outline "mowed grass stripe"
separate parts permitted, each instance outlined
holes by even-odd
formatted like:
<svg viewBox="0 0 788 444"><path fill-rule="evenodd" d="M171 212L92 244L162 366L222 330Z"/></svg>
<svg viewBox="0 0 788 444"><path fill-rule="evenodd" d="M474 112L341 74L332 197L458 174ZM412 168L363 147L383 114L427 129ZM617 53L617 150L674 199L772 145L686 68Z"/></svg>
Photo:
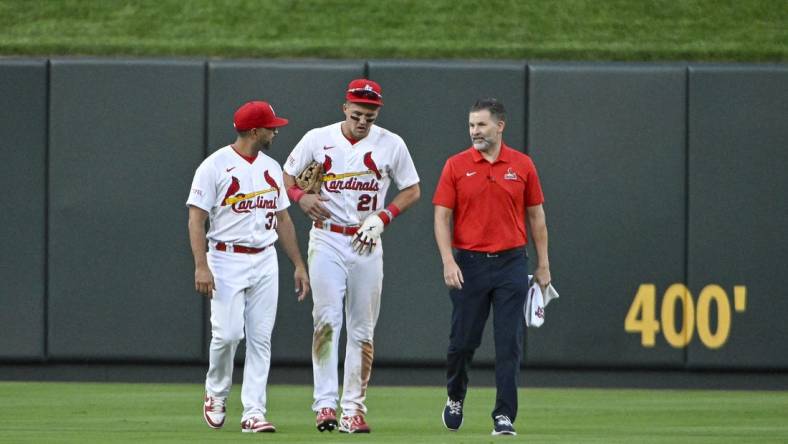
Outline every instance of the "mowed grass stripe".
<svg viewBox="0 0 788 444"><path fill-rule="evenodd" d="M500 58L566 60L671 60L784 61L788 59L788 3L783 0L526 0L390 0L351 4L340 0L190 0L140 0L123 2L100 0L60 0L56 1L0 0L0 55L88 55L251 57L385 58Z"/></svg>
<svg viewBox="0 0 788 444"><path fill-rule="evenodd" d="M494 403L495 391L491 388L472 388L466 400L465 423L458 433L447 432L439 419L446 393L442 387L371 387L368 398L369 421L374 433L364 436L319 433L314 429L311 409L311 387L279 385L269 387L269 419L278 427L278 433L268 436L241 434L239 427L241 411L239 385L235 386L228 404L228 418L224 429L216 431L208 429L201 417L202 386L192 384L33 383L0 382L0 399L5 407L0 419L0 442L30 443L47 442L159 442L163 443L248 442L252 439L286 443L338 442L407 443L495 443L502 438L490 436L491 426L490 411ZM788 392L585 389L523 389L520 394L520 412L515 424L519 434L513 441L535 443L779 443L788 442Z"/></svg>

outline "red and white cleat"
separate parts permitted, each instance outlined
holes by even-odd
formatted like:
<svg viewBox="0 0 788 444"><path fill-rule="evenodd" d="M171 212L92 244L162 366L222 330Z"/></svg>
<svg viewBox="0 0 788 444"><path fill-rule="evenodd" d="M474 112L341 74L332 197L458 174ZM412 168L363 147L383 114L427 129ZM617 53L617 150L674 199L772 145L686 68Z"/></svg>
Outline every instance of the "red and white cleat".
<svg viewBox="0 0 788 444"><path fill-rule="evenodd" d="M265 418L259 416L255 416L241 422L241 431L245 433L272 433L276 431L275 426L271 423L266 421Z"/></svg>
<svg viewBox="0 0 788 444"><path fill-rule="evenodd" d="M331 432L336 429L338 425L336 415L336 410L332 408L321 408L316 415L316 425L317 429L321 432L327 431Z"/></svg>
<svg viewBox="0 0 788 444"><path fill-rule="evenodd" d="M205 420L209 427L215 429L219 429L224 425L226 412L225 402L226 398L211 396L206 393L204 401L203 414Z"/></svg>
<svg viewBox="0 0 788 444"><path fill-rule="evenodd" d="M358 414L351 416L342 416L339 426L339 431L345 433L370 433L370 429L363 415Z"/></svg>

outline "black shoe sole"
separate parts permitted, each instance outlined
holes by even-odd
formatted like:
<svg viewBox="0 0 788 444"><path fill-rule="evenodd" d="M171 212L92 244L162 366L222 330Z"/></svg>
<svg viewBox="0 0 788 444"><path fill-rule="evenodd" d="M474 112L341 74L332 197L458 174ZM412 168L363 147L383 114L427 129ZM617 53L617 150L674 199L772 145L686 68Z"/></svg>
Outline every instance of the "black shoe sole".
<svg viewBox="0 0 788 444"><path fill-rule="evenodd" d="M490 434L493 436L515 436L518 434L514 431L508 431L496 432L494 429L493 432Z"/></svg>
<svg viewBox="0 0 788 444"><path fill-rule="evenodd" d="M336 420L326 420L316 425L318 431L323 432L327 431L331 432L337 428L338 424Z"/></svg>

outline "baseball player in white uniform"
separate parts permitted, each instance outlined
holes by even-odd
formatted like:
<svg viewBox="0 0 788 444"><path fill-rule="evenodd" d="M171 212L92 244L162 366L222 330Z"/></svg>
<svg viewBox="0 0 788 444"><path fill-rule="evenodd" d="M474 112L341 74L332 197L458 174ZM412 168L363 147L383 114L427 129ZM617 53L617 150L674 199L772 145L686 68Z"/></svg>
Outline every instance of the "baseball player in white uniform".
<svg viewBox="0 0 788 444"><path fill-rule="evenodd" d="M232 384L233 362L237 346L241 339L246 338L246 352L241 397L243 408L241 427L242 432L275 432L275 427L266 418L266 390L271 354L271 336L276 314L278 294L278 264L274 243L278 240L295 267L294 277L298 300L303 300L309 290L309 279L297 243L293 224L286 209L290 204L285 188L280 165L261 151L269 147L279 128L287 124L289 120L277 117L269 103L254 100L241 106L234 115L234 123L238 136L235 143L221 148L205 159L197 169L188 199L190 243L195 262L195 289L211 298L211 317L212 335L203 411L204 419L211 428L220 428L224 425L227 399ZM210 228L206 236L205 220L210 220ZM206 254L206 237L210 249Z"/></svg>
<svg viewBox="0 0 788 444"><path fill-rule="evenodd" d="M316 413L316 426L320 432L338 427L342 433L368 433L370 429L365 420L367 409L365 405L366 392L371 373L374 329L379 313L383 273L383 253L380 236L387 224L420 198L419 178L408 150L402 138L383 128L373 125L383 103L381 89L375 81L357 78L349 84L343 109L345 121L309 131L295 147L284 166L284 180L291 197L314 222L310 234L308 259L314 300L313 315L314 328L312 353L314 378L314 401L312 408ZM312 161L321 162L325 168L321 194L304 194L295 184L294 178ZM347 325L347 338L342 399L342 415L337 425L339 337L343 322L343 301ZM386 193L392 181L400 191L388 206L384 204Z"/></svg>

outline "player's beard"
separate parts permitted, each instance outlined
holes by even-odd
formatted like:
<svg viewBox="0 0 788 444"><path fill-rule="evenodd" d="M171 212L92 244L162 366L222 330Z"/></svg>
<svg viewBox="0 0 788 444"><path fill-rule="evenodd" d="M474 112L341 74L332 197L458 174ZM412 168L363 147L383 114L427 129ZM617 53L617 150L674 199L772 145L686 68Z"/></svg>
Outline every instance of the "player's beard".
<svg viewBox="0 0 788 444"><path fill-rule="evenodd" d="M265 151L270 150L271 145L272 141L262 141L260 142L259 151Z"/></svg>
<svg viewBox="0 0 788 444"><path fill-rule="evenodd" d="M478 151L485 151L493 146L493 140L486 138L482 137L480 138L472 139L473 147Z"/></svg>

